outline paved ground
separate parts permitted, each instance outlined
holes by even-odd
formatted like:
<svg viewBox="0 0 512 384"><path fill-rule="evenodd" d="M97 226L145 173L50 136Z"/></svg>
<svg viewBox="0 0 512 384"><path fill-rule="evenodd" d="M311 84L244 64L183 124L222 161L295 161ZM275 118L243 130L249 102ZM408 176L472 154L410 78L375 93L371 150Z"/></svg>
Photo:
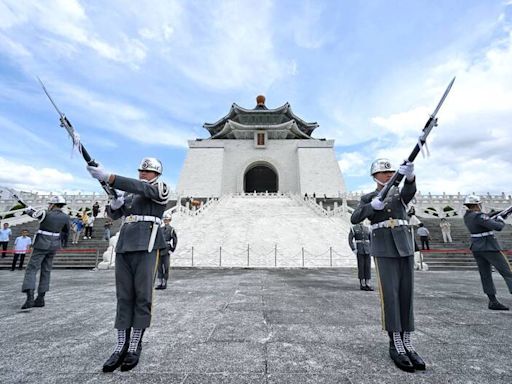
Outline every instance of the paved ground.
<svg viewBox="0 0 512 384"><path fill-rule="evenodd" d="M113 271L98 272L69 270L53 271L52 290L47 297L47 306L23 312L19 309L25 297L19 292L23 272L0 271L0 316L1 326L0 383L7 383L349 383L512 383L512 312L490 312L481 290L477 272L419 272L416 277L416 347L428 364L427 372L404 373L395 368L387 354L387 337L380 329L380 309L378 293L359 292L353 269L294 270L207 270L181 269L172 271L172 283L167 291L155 291L154 324L146 334L141 362L132 372L103 374L100 367L112 350L115 340L113 325L115 302ZM503 303L512 305L512 300L500 276L494 275Z"/></svg>

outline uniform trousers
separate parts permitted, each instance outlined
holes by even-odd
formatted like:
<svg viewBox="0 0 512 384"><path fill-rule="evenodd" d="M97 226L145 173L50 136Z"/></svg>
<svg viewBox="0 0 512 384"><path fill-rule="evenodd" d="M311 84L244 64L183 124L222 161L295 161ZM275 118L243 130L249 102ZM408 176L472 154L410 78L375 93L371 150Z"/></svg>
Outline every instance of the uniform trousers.
<svg viewBox="0 0 512 384"><path fill-rule="evenodd" d="M54 256L56 252L55 250L47 250L34 248L30 259L27 265L23 283L22 284L22 292L26 292L30 290L35 290L36 282L36 275L38 270L40 269L40 275L38 289L38 293L44 293L49 291L50 281L50 277Z"/></svg>
<svg viewBox="0 0 512 384"><path fill-rule="evenodd" d="M143 251L117 253L115 263L117 310L115 324L115 329L122 329L137 328L144 329L150 326L152 311L152 302L153 286L156 273L156 266L159 250L154 250L150 253Z"/></svg>
<svg viewBox="0 0 512 384"><path fill-rule="evenodd" d="M365 253L357 253L358 271L358 279L361 280L365 279L370 281L371 277L371 262L370 255Z"/></svg>
<svg viewBox="0 0 512 384"><path fill-rule="evenodd" d="M413 299L414 279L414 258L412 255L405 257L375 257L375 261L377 272L379 279L379 288L381 300L381 312L383 329L389 332L393 332L414 331Z"/></svg>
<svg viewBox="0 0 512 384"><path fill-rule="evenodd" d="M478 266L484 293L490 295L496 295L496 289L492 277L492 266L494 266L504 279L508 287L510 293L512 293L512 271L511 266L506 256L500 251L474 251L473 254Z"/></svg>
<svg viewBox="0 0 512 384"><path fill-rule="evenodd" d="M167 253L166 254L161 256L160 255L157 272L158 270L158 278L168 280L169 273L170 259L170 255L171 254Z"/></svg>

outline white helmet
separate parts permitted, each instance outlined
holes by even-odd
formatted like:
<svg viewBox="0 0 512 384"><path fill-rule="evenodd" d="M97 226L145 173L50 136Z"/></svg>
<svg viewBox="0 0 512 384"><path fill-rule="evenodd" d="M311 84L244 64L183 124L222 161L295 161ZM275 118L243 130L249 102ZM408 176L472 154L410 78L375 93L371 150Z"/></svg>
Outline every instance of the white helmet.
<svg viewBox="0 0 512 384"><path fill-rule="evenodd" d="M370 173L372 177L375 173L384 172L395 172L396 168L392 165L389 159L383 158L378 158L380 159L376 159L371 165L371 168Z"/></svg>
<svg viewBox="0 0 512 384"><path fill-rule="evenodd" d="M162 163L158 159L151 157L146 157L144 158L143 158L138 169L140 171L151 171L155 172L160 175L160 173L161 175L163 170Z"/></svg>
<svg viewBox="0 0 512 384"><path fill-rule="evenodd" d="M49 204L66 204L65 198L63 196L59 195L54 195L56 196L52 196L49 202Z"/></svg>
<svg viewBox="0 0 512 384"><path fill-rule="evenodd" d="M479 196L475 195L467 195L464 200L464 205L477 204L481 204L481 201Z"/></svg>

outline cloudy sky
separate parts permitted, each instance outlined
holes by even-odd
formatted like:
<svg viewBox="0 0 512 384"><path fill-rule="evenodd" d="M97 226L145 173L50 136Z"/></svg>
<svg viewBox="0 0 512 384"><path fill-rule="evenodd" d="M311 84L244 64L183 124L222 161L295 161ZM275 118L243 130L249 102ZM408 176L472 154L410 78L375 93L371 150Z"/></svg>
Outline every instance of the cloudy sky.
<svg viewBox="0 0 512 384"><path fill-rule="evenodd" d="M349 192L372 188L367 169L375 157L388 157L398 163L409 154L426 121L453 75L458 78L439 116L439 123L429 139L430 158L418 158L416 166L420 191L433 193L512 192L512 0L396 1L392 0L340 1L329 0L231 1L108 1L48 0L40 1L0 0L0 184L27 190L50 191L101 191L89 176L79 155L72 153L71 144L35 77L40 76L60 108L67 114L87 148L108 170L133 177L140 158L150 155L164 159L164 179L175 187L186 153L188 139L209 137L202 123L214 122L226 114L233 102L247 108L254 107L256 94L266 94L268 108L276 108L288 101L298 116L320 124L313 137L335 139L337 157Z"/></svg>

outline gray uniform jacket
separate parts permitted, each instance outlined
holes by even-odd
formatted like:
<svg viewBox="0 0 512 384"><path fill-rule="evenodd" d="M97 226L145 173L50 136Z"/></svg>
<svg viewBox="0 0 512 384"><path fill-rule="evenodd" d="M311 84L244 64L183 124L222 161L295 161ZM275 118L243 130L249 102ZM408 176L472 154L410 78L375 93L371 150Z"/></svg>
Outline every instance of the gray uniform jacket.
<svg viewBox="0 0 512 384"><path fill-rule="evenodd" d="M116 210L112 210L110 206L107 206L107 214L114 220L131 215L140 215L157 217L161 219L166 208L168 190L166 185L162 182L148 183L136 179L128 178L116 175L112 187L125 192L124 197L125 202L123 206ZM153 226L157 224L158 228L153 250L159 249L162 250L168 248L159 224L147 221L138 221L136 222L125 222L121 227L120 233L116 248L116 252L120 253L140 251L147 251Z"/></svg>
<svg viewBox="0 0 512 384"><path fill-rule="evenodd" d="M69 216L60 209L56 207L45 212L43 218L40 223L39 230L58 234L69 231ZM33 249L51 250L53 251L61 248L61 243L60 236L54 236L38 233L36 233L35 239L33 245ZM31 210L26 213L33 217L38 218L34 214L37 212ZM43 213L43 210L36 213Z"/></svg>
<svg viewBox="0 0 512 384"><path fill-rule="evenodd" d="M495 230L500 232L506 224L502 222L492 219L486 214L482 212L468 211L464 214L464 222L471 234L477 234ZM488 235L490 236L475 237L471 237L471 244L470 249L477 252L484 251L500 251L501 247L497 240L495 235Z"/></svg>
<svg viewBox="0 0 512 384"><path fill-rule="evenodd" d="M366 225L358 224L353 226L351 231L349 233L348 242L353 251L357 249L357 254L370 254L370 245L371 235L370 231Z"/></svg>
<svg viewBox="0 0 512 384"><path fill-rule="evenodd" d="M176 248L178 239L177 240L177 235L175 230L172 226L168 225L166 225L162 227L162 228L165 241L168 246L165 250L162 250L161 254L164 255L174 252Z"/></svg>
<svg viewBox="0 0 512 384"><path fill-rule="evenodd" d="M359 205L354 211L351 217L352 224L356 224L361 222L366 218L370 219L371 225L391 219L398 219L407 220L406 206L412 199L416 192L416 187L415 180L410 182L406 180L403 187L400 191L391 192L386 199L384 209L379 211L373 209L370 203L373 198L377 196L378 192L377 190L362 196ZM412 256L414 253L411 231L409 226L403 225L392 228L383 227L372 230L370 254L375 257L405 257Z"/></svg>

